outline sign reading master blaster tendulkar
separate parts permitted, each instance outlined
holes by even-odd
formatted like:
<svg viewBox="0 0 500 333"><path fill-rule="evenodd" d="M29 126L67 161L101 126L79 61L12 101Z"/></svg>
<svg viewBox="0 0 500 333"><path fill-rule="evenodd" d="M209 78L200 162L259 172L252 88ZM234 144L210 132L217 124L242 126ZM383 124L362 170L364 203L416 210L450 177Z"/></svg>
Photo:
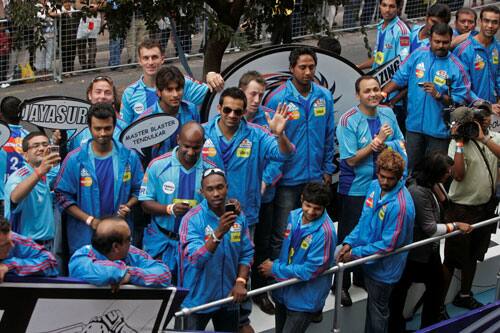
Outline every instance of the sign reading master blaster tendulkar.
<svg viewBox="0 0 500 333"><path fill-rule="evenodd" d="M127 148L135 150L144 156L142 149L161 143L167 139L176 132L179 126L179 121L174 117L164 114L153 114L140 119L134 122L123 131L120 136L120 140Z"/></svg>
<svg viewBox="0 0 500 333"><path fill-rule="evenodd" d="M90 105L87 101L69 97L53 96L47 96L26 100L21 104L22 114L22 120L32 124L43 128L65 130L74 130L70 139L76 136L87 127L87 115Z"/></svg>

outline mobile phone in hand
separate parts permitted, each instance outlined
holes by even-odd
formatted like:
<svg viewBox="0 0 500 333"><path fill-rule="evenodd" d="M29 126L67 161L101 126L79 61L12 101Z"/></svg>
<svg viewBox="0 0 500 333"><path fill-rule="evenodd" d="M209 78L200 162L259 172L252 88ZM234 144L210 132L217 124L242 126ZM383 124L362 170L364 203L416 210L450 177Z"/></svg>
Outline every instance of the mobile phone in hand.
<svg viewBox="0 0 500 333"><path fill-rule="evenodd" d="M423 87L425 83L426 82L419 82L416 84L420 87Z"/></svg>
<svg viewBox="0 0 500 333"><path fill-rule="evenodd" d="M55 153L59 154L60 149L59 145L51 145L50 148L50 153Z"/></svg>
<svg viewBox="0 0 500 333"><path fill-rule="evenodd" d="M236 212L236 208L235 204L231 203L227 203L226 205L225 203L225 212L231 212L235 213Z"/></svg>

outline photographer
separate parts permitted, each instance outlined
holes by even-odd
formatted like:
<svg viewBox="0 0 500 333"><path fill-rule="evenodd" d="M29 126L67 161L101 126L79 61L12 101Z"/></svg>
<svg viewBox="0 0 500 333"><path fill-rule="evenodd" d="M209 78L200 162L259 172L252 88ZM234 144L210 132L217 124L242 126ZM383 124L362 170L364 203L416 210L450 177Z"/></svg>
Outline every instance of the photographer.
<svg viewBox="0 0 500 333"><path fill-rule="evenodd" d="M500 158L500 134L487 130L491 123L491 104L484 102L480 102L475 109L460 107L453 111L451 115L452 125L451 131L453 139L450 144L448 153L454 160L454 169L453 180L449 192L450 205L445 218L446 222L461 221L472 225L476 223L490 218L494 216L497 203L495 192L498 158ZM461 290L452 303L456 306L473 309L483 305L473 298L471 288L475 273L477 260L482 261L488 248L492 227L483 227L465 235L461 235L447 239L445 245L445 294L449 286L455 268L461 269Z"/></svg>

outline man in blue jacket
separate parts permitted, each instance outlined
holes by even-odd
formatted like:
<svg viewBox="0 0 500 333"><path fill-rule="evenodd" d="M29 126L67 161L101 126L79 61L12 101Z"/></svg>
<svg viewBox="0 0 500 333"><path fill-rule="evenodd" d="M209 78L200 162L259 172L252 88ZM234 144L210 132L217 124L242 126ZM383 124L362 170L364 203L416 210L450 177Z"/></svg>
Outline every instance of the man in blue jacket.
<svg viewBox="0 0 500 333"><path fill-rule="evenodd" d="M200 123L200 115L195 105L183 99L183 93L186 80L181 72L177 67L171 66L167 66L160 69L156 76L156 88L159 99L154 105L139 116L138 119L154 114L165 114L176 118L179 122L179 126L177 131L164 141L152 147L151 157L155 158L163 154L172 150L177 144L177 135L182 125L193 120Z"/></svg>
<svg viewBox="0 0 500 333"><path fill-rule="evenodd" d="M405 165L403 158L395 151L386 149L377 157L377 178L369 186L361 217L356 227L343 241L343 246L337 255L337 261L345 262L379 253L388 253L399 247L410 244L413 237L413 226L415 215L415 208L411 197L404 184L403 176ZM405 267L407 252L403 252L399 254L390 256L367 263L363 265L366 289L368 294L367 307L367 314L365 324L365 332L387 332L388 328L389 308L389 299L394 284L399 281Z"/></svg>
<svg viewBox="0 0 500 333"><path fill-rule="evenodd" d="M278 106L273 118L269 124L272 134L260 126L246 121L243 116L247 106L246 95L238 88L226 88L221 94L217 108L220 115L204 125L206 139L202 153L211 161L226 172L229 188L229 196L238 200L246 217L249 227L257 224L261 198L261 184L265 167L268 160L285 161L294 151L294 147L290 142L284 130L287 123L287 108L283 105Z"/></svg>
<svg viewBox="0 0 500 333"><path fill-rule="evenodd" d="M187 288L190 292L181 306L188 308L223 298L229 295L234 297L235 302L242 302L247 294L246 285L254 252L249 233L247 221L243 214L237 214L231 209L226 211L225 206L228 189L225 173L220 168L206 169L201 180L201 192L206 199L184 216L180 230L181 275L182 287ZM212 308L195 313L187 317L185 329L192 330L204 330L208 322L212 320L216 331L238 332L239 322L239 307L236 303Z"/></svg>
<svg viewBox="0 0 500 333"><path fill-rule="evenodd" d="M493 110L496 114L500 114L500 66L499 62L500 44L495 36L500 26L500 9L495 6L487 6L482 9L480 15L480 32L474 35L470 34L466 41L459 45L454 52L464 65L464 67L470 78L473 99L482 99L491 103Z"/></svg>
<svg viewBox="0 0 500 333"><path fill-rule="evenodd" d="M151 214L152 221L145 230L144 237L144 250L154 257L162 260L170 268L175 280L177 276L177 268L180 221L190 208L194 208L203 198L199 191L201 184L201 178L204 170L216 166L201 155L204 139L204 131L200 124L192 121L184 124L177 138L178 146L170 153L165 154L153 160L146 170L139 197L144 212Z"/></svg>
<svg viewBox="0 0 500 333"><path fill-rule="evenodd" d="M131 245L131 232L126 221L120 217L110 217L103 219L94 232L91 245L85 245L74 253L69 263L70 276L81 279L89 283L99 286L111 285L113 291L117 291L121 284L131 284L148 287L166 287L170 286L171 275L168 267L164 264L151 258L147 253Z"/></svg>
<svg viewBox="0 0 500 333"><path fill-rule="evenodd" d="M470 82L462 63L452 54L448 51L451 41L452 31L448 24L440 23L431 27L430 48L423 47L413 52L401 66L392 79L383 89L384 93L388 94L396 89L408 87L408 109L406 121L408 161L408 169L413 169L420 161L426 153L436 150L446 153L450 135L448 126L445 122L443 109L454 103L460 104L469 101Z"/></svg>
<svg viewBox="0 0 500 333"><path fill-rule="evenodd" d="M90 243L92 234L100 221L100 217L109 215L118 214L126 218L129 214L132 207L138 203L138 198L143 172L139 158L136 153L127 149L120 143L112 139L113 132L116 122L116 115L111 104L95 104L89 109L88 116L89 127L93 138L78 148L69 153L63 163L55 183L56 200L60 208L66 212L68 216L67 227L68 243L71 255L79 248ZM133 230L133 223L129 218L130 229Z"/></svg>
<svg viewBox="0 0 500 333"><path fill-rule="evenodd" d="M54 276L58 275L56 258L47 250L30 239L20 235L11 231L10 224L2 217L0 217L0 284L4 279L6 274L10 272L20 276L37 275Z"/></svg>
<svg viewBox="0 0 500 333"><path fill-rule="evenodd" d="M313 49L300 47L291 51L289 58L289 66L292 78L281 85L269 96L266 105L273 110L281 103L287 104L289 114L289 120L286 127L286 133L290 140L296 147L297 153L290 159L285 162L282 169L283 175L278 184L275 199L275 212L277 227L273 234L272 253L271 259L277 258L280 252L281 244L289 213L293 209L300 208L300 197L306 182L324 182L331 185L332 175L335 168L333 164L334 150L334 128L333 97L330 91L314 82L317 63L317 57Z"/></svg>
<svg viewBox="0 0 500 333"><path fill-rule="evenodd" d="M412 27L410 35L410 53L414 52L414 51L423 46L430 46L430 40L429 38L431 34L430 32L432 27L436 24L440 23L449 24L451 17L451 13L450 9L446 4L436 3L428 8L424 25L418 25L416 24Z"/></svg>
<svg viewBox="0 0 500 333"><path fill-rule="evenodd" d="M310 183L305 186L301 199L302 207L291 212L289 216L287 228L285 232L286 236L278 259L272 261L268 259L259 266L260 273L268 277L274 277L279 281L293 278L297 278L306 282L275 290L272 294L276 304L276 332L305 332L315 313L322 310L333 278L329 275L317 277L323 272L335 264L334 255L337 239L333 223L326 211L329 201L329 187L319 183Z"/></svg>

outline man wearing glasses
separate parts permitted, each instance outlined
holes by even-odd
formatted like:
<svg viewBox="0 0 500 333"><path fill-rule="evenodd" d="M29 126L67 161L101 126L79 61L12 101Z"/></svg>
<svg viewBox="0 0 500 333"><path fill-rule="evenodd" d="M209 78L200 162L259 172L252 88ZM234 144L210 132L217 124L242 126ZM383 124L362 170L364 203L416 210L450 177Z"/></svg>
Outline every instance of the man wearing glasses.
<svg viewBox="0 0 500 333"><path fill-rule="evenodd" d="M38 244L45 246L48 250L52 250L55 231L53 205L51 191L52 185L59 169L60 157L58 151L52 151L48 138L43 132L32 132L23 139L22 146L25 164L8 178L5 188L5 216L12 225L13 231L26 237L32 238Z"/></svg>
<svg viewBox="0 0 500 333"><path fill-rule="evenodd" d="M93 234L91 245L86 245L76 251L69 262L70 276L81 279L91 284L99 286L111 285L112 291L116 292L122 284L130 284L148 287L170 287L170 272L168 267L164 264L151 258L147 253L131 245L131 232L127 223L122 217L109 217L102 220Z"/></svg>

